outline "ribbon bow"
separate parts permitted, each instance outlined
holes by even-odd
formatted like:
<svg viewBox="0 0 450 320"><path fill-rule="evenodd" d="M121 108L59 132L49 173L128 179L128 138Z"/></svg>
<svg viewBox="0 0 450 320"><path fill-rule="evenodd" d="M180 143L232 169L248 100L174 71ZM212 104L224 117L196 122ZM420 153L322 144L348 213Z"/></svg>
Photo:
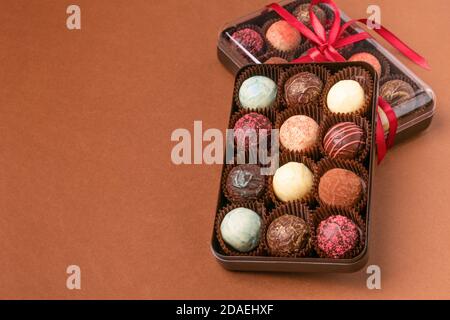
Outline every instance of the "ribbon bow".
<svg viewBox="0 0 450 320"><path fill-rule="evenodd" d="M336 50L349 45L372 37L366 32L362 32L352 35L346 35L346 29L356 22L367 23L367 19L351 20L341 26L340 10L332 0L312 0L309 9L312 31L281 6L275 3L266 6L273 10L293 27L297 29L300 33L312 42L315 46L308 50L305 55L290 62L294 63L311 62L328 62L326 61L343 62L347 60ZM376 134L378 163L380 163L386 155L387 149L393 146L398 125L397 118L391 106L380 96L378 100L379 107L384 111L389 122L389 132L385 141L384 132L379 112L377 115L377 129ZM381 25L379 28L374 30L403 54L418 65L429 70L430 68L428 64L424 58L410 48L392 33ZM325 3L329 5L334 14L334 19L328 34L323 26L313 11L313 7L321 3Z"/></svg>

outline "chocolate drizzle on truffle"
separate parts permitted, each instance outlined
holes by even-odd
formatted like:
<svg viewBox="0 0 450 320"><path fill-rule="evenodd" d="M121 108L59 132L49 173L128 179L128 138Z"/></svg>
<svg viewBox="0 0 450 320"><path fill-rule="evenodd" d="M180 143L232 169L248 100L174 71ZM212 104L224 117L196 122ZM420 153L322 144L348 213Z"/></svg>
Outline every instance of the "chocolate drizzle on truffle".
<svg viewBox="0 0 450 320"><path fill-rule="evenodd" d="M380 92L380 96L393 106L403 103L414 97L414 90L412 86L408 83L402 80L390 80L381 86Z"/></svg>
<svg viewBox="0 0 450 320"><path fill-rule="evenodd" d="M334 158L338 158L351 159L355 157L361 149L364 143L363 136L364 138L364 133L362 129L354 123L350 122L343 122L334 126L328 131L323 140L323 146L325 151L329 157Z"/></svg>
<svg viewBox="0 0 450 320"><path fill-rule="evenodd" d="M302 72L293 76L287 80L284 87L285 93L285 97L286 101L289 106L294 106L302 104L306 104L311 102L318 98L323 88L323 83L319 77L312 73L308 72Z"/></svg>

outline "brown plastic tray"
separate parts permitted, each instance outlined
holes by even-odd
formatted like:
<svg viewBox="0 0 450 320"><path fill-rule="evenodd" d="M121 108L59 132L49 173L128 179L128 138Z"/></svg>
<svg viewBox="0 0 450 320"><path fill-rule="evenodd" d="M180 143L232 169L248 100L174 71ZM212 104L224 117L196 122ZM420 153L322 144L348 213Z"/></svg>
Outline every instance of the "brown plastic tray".
<svg viewBox="0 0 450 320"><path fill-rule="evenodd" d="M354 272L364 267L368 261L368 257L370 233L371 200L372 188L372 177L374 172L376 151L375 146L375 135L372 133L370 143L371 147L368 155L363 163L367 169L369 176L367 190L368 196L368 200L366 208L361 214L364 220L366 227L366 239L364 248L358 256L351 259L325 259L317 257L309 258L287 258L264 256L251 257L249 256L228 256L223 253L213 229L211 248L212 253L218 262L225 268L229 270L242 271L296 272ZM375 120L379 82L378 76L374 69L367 63L359 62L345 62L343 63L318 63L314 65L324 66L333 74L346 67L353 66L357 66L362 67L369 72L373 80L373 97L372 95L370 114L366 117L370 122L370 130L374 134L376 125ZM223 207L229 203L219 186L218 202L217 204L216 213ZM240 74L244 72L250 66L245 66L236 73L235 87ZM230 120L233 113L239 109L232 98L232 106L230 114ZM293 66L293 64L277 65L283 70ZM275 206L271 203L268 208L269 210ZM225 164L222 169L222 173L225 168Z"/></svg>

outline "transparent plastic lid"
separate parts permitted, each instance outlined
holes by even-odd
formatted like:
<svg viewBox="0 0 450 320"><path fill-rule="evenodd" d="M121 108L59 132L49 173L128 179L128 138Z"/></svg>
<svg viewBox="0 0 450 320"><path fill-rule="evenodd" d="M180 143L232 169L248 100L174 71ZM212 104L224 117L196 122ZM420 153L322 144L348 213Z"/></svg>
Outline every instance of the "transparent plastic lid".
<svg viewBox="0 0 450 320"><path fill-rule="evenodd" d="M226 25L220 33L218 43L218 52L220 60L234 73L247 64L260 63L287 63L305 54L313 45L296 30L278 16L276 12L264 8L253 13L238 19L231 23ZM435 96L432 89L374 39L367 39L338 50L348 61L364 61L369 63L379 72L380 82L380 94L392 107L398 119L397 136L401 133L408 135L426 128L435 112ZM279 3L304 24L309 27L309 1L303 0L287 0ZM332 10L326 4L320 4L315 10L315 14L325 27L329 28L334 18ZM379 108L381 118L385 132L389 131L389 124L383 111ZM359 33L365 31L355 25L347 29L350 34ZM351 19L341 11L341 24Z"/></svg>

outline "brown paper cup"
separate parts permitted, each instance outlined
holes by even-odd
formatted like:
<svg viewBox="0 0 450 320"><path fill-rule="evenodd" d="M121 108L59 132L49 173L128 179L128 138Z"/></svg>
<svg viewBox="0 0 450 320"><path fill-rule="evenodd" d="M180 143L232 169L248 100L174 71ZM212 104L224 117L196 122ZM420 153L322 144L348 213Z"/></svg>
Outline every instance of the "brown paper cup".
<svg viewBox="0 0 450 320"><path fill-rule="evenodd" d="M370 123L366 119L359 116L354 115L350 114L346 115L342 114L331 114L327 116L323 120L320 126L319 135L320 143L319 145L321 153L324 157L330 157L325 151L323 143L323 140L329 129L330 129L335 125L342 122L350 122L354 123L363 129L364 135L363 141L364 145L360 150L356 156L354 160L358 161L362 163L365 159L370 151L370 146L371 136Z"/></svg>
<svg viewBox="0 0 450 320"><path fill-rule="evenodd" d="M236 82L234 93L234 100L239 110L248 110L241 105L239 98L239 92L240 88L244 81L251 77L256 76L263 76L267 77L271 79L276 83L278 83L281 72L279 67L276 65L267 65L262 64L258 65L254 65L249 67L242 73L241 73ZM280 95L277 91L277 97L272 105L268 109L272 109L277 110L279 107L279 103ZM266 109L256 109L257 112L261 111Z"/></svg>
<svg viewBox="0 0 450 320"><path fill-rule="evenodd" d="M364 248L366 239L365 231L366 229L364 221L361 217L356 211L351 209L335 208L327 206L321 206L311 215L310 224L311 235L313 247L320 258L333 259L327 256L321 249L318 245L317 236L317 229L321 221L326 220L329 216L341 215L346 217L352 220L356 225L358 229L359 233L359 240L357 244L353 249L348 251L341 259L351 259L357 256L361 253Z"/></svg>
<svg viewBox="0 0 450 320"><path fill-rule="evenodd" d="M368 71L367 71L360 67L347 67L338 72L328 79L327 83L324 88L322 96L322 107L324 115L333 114L328 108L327 103L327 99L328 93L333 86L338 82L342 80L354 80L358 82L363 88L365 93L365 99L363 107L359 111L347 114L353 114L361 116L368 116L370 108L372 95L373 95L373 81ZM337 114L343 114L342 112Z"/></svg>
<svg viewBox="0 0 450 320"><path fill-rule="evenodd" d="M264 223L264 217L266 210L264 204L260 202L245 202L247 203L232 204L224 207L218 212L216 216L215 229L215 233L220 246L222 250L226 255L231 256L259 256L264 255L265 242L265 238L263 232L265 228ZM232 210L240 207L247 208L254 211L260 215L262 223L260 233L260 241L258 247L251 251L246 253L239 252L235 250L226 244L222 237L220 230L220 226L226 214Z"/></svg>
<svg viewBox="0 0 450 320"><path fill-rule="evenodd" d="M310 223L309 221L311 213L307 206L306 206L299 201L291 201L293 202L288 202L273 209L270 213L265 216L265 222L264 224L265 228L263 234L266 236L268 228L273 221L278 218L284 215L292 215L303 219L310 229ZM270 256L283 257L291 257L295 258L302 257L306 257L310 256L313 246L311 237L306 246L294 254L277 254L271 251L271 250L267 244L267 238L265 238L266 250Z"/></svg>
<svg viewBox="0 0 450 320"><path fill-rule="evenodd" d="M305 165L314 173L316 169L316 165L314 161L307 157L296 152L283 152L280 157L279 162L280 167L285 164L289 162L296 162L301 163ZM272 202L277 206L281 206L285 203L277 198L274 192L273 187L273 176L270 176L268 184L268 196ZM296 200L312 208L315 204L314 189L314 184L310 193L302 199Z"/></svg>
<svg viewBox="0 0 450 320"><path fill-rule="evenodd" d="M309 117L313 119L320 125L322 117L321 110L317 103L313 103L308 105L304 105L300 107L289 108L284 111L277 114L277 118L275 124L275 129L280 129L284 122L291 117L297 115L304 115ZM319 147L320 141L318 135L316 143L312 146L308 148L301 151L290 150L283 146L281 142L279 143L281 152L288 151L296 152L298 153L317 160L319 158L315 157L320 153Z"/></svg>
<svg viewBox="0 0 450 320"><path fill-rule="evenodd" d="M235 165L227 165L224 170L222 176L221 183L222 191L227 200L235 204L255 201L259 201L265 203L263 204L268 204L267 190L268 188L268 178L267 176L263 176L264 180L264 187L259 196L251 197L249 197L245 200L243 200L238 197L233 196L229 191L227 187L227 180L228 176L232 169L240 165L236 164L233 164Z"/></svg>
<svg viewBox="0 0 450 320"><path fill-rule="evenodd" d="M324 87L327 82L328 78L331 76L329 71L325 67L314 65L308 64L303 65L299 65L291 67L281 73L280 79L278 83L278 90L280 93L280 99L287 108L298 107L303 106L298 104L293 105L289 104L285 96L285 83L293 76L299 73L304 72L308 72L313 74L319 77L322 82ZM322 93L309 103L314 103L319 101L321 96L323 92L323 87L322 89Z"/></svg>
<svg viewBox="0 0 450 320"><path fill-rule="evenodd" d="M365 208L367 204L368 193L368 179L369 177L367 171L362 164L358 162L353 160L333 159L328 158L324 158L318 162L316 166L316 170L314 174L314 178L313 193L316 200L321 206L329 207L330 205L324 202L320 199L318 190L321 177L328 171L335 168L339 168L348 170L353 172L361 178L363 186L362 194L360 200L353 206L349 208L345 207L336 206L337 208L346 209L352 209L352 208L358 212L362 212Z"/></svg>
<svg viewBox="0 0 450 320"><path fill-rule="evenodd" d="M262 38L264 41L263 47L260 52L253 57L257 58L260 62L262 57L267 51L267 46L265 38L261 28L258 26L251 24L245 24L236 28L232 28L229 33L232 36L235 32L248 28L253 30L260 34ZM246 53L241 49L230 39L228 39L232 51L239 55L241 55L247 58L249 62L253 62L250 57L248 57Z"/></svg>

